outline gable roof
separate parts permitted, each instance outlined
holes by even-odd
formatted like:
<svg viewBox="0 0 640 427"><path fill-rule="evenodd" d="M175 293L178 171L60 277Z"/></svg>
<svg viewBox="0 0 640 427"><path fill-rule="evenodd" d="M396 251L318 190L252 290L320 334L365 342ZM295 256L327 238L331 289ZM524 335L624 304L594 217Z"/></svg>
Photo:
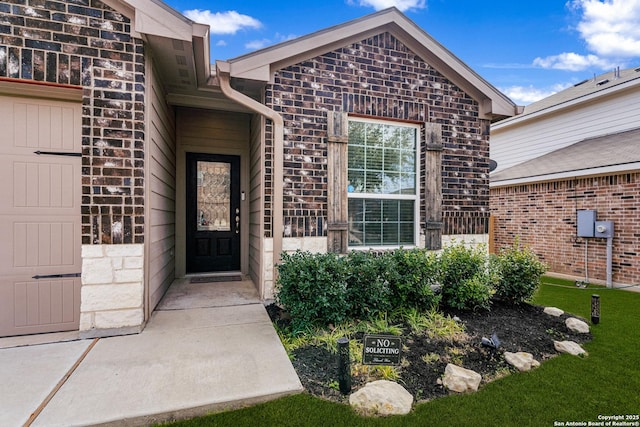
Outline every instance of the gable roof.
<svg viewBox="0 0 640 427"><path fill-rule="evenodd" d="M492 129L501 129L535 119L548 114L553 114L561 110L571 108L583 103L590 102L598 98L608 96L633 87L640 86L640 67L621 70L614 70L592 78L584 80L570 87L524 107L522 114L502 120L492 125Z"/></svg>
<svg viewBox="0 0 640 427"><path fill-rule="evenodd" d="M640 128L631 130L587 139L492 174L491 179L492 186L512 185L520 183L598 174L640 169Z"/></svg>
<svg viewBox="0 0 640 427"><path fill-rule="evenodd" d="M517 107L510 99L481 77L468 66L398 10L393 7L345 23L229 60L231 77L267 82L272 81L275 72L281 69L384 32L389 32L448 79L478 101L481 115L486 118L495 119L513 116L519 112Z"/></svg>

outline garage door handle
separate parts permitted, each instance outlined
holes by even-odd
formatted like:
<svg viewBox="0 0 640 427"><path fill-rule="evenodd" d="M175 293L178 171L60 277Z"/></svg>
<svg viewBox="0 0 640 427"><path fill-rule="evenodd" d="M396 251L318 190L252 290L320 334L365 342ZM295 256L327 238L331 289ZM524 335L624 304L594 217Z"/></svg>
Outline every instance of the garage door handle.
<svg viewBox="0 0 640 427"><path fill-rule="evenodd" d="M34 152L34 154L41 155L49 155L62 156L81 157L82 153L62 152L57 152L41 151L39 150Z"/></svg>
<svg viewBox="0 0 640 427"><path fill-rule="evenodd" d="M60 278L64 278L81 277L81 273L71 273L69 274L62 274L42 275L37 275L31 277L34 279L41 279Z"/></svg>

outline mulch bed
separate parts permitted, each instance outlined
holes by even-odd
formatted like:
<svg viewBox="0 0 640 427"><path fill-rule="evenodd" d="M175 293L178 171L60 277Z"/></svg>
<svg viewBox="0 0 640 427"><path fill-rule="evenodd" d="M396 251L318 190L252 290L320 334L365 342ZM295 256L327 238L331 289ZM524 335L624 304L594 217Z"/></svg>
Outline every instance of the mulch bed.
<svg viewBox="0 0 640 427"><path fill-rule="evenodd" d="M450 394L439 382L449 361L482 374L482 384L517 371L505 361L503 353L524 351L532 354L541 363L558 354L554 348L553 341L571 340L581 344L592 339L591 334L576 334L566 328L565 320L572 315L566 314L556 317L545 314L542 307L527 304L509 305L496 302L490 311L472 312L449 312L450 317L457 316L465 327L465 336L456 340L434 339L422 334L409 333L410 328L405 325L402 337L405 348L398 382L410 392L417 401L429 400ZM347 402L349 397L342 394L335 388L338 380L337 365L337 355L322 347L308 346L294 350L292 363L306 391L312 395L338 402ZM352 377L352 392L374 379L362 375ZM496 349L480 344L483 337L490 338L495 332L500 341L500 346ZM266 308L273 322L282 322L282 312L275 305ZM427 363L422 358L428 354L431 362Z"/></svg>

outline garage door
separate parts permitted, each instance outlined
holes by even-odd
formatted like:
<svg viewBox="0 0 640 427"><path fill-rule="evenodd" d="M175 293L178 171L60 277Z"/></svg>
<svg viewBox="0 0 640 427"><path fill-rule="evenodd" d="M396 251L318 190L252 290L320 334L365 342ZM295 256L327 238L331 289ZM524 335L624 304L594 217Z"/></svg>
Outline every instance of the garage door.
<svg viewBox="0 0 640 427"><path fill-rule="evenodd" d="M77 156L81 151L81 106L76 103L5 96L0 96L0 336L6 336L71 330L78 329L80 304L81 240L81 158Z"/></svg>

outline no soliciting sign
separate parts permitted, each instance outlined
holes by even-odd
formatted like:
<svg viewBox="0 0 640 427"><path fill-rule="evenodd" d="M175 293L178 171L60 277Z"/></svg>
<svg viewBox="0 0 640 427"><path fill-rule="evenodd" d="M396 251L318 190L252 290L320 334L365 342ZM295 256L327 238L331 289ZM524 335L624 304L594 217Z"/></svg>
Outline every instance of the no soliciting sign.
<svg viewBox="0 0 640 427"><path fill-rule="evenodd" d="M364 338L363 359L363 363L369 365L399 365L401 358L401 351L402 345L400 337L384 335L365 335Z"/></svg>

